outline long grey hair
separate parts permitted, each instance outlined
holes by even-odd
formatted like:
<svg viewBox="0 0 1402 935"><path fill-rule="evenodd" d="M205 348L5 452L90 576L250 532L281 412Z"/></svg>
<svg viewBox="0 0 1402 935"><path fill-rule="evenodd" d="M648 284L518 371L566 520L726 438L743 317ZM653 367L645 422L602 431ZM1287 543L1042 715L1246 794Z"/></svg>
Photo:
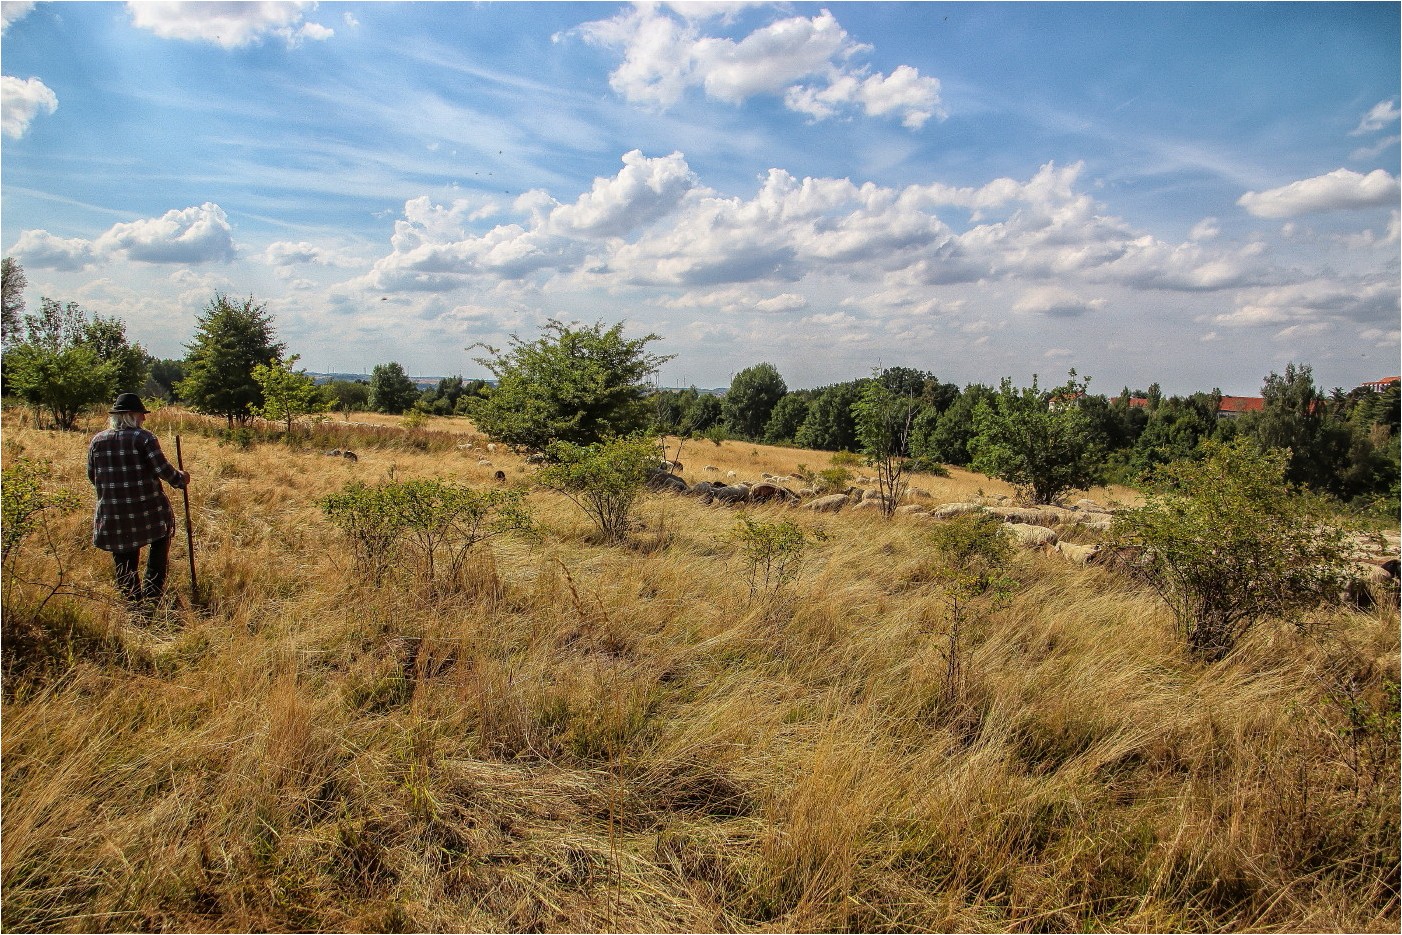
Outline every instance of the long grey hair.
<svg viewBox="0 0 1402 935"><path fill-rule="evenodd" d="M109 413L109 429L116 430L131 428L137 428L141 426L141 417L145 413L133 412Z"/></svg>

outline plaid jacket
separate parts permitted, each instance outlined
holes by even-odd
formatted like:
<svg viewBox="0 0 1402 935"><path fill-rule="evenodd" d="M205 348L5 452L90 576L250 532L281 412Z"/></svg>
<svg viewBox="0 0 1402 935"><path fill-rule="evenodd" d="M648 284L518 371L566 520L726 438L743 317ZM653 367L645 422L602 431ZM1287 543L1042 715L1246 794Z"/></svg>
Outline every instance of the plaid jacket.
<svg viewBox="0 0 1402 935"><path fill-rule="evenodd" d="M182 474L167 461L154 434L141 427L103 431L92 438L88 452L87 473L97 492L97 503L93 528L93 545L106 551L127 552L170 535L174 529L173 512L160 483L162 479L178 488L184 486Z"/></svg>

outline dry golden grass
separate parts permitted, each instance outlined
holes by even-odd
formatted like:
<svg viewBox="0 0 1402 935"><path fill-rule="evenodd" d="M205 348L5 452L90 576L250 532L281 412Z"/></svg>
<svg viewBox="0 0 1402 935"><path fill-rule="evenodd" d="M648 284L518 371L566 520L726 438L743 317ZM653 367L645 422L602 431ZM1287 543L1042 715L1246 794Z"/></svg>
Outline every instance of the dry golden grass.
<svg viewBox="0 0 1402 935"><path fill-rule="evenodd" d="M485 486L496 468L529 485L521 459L445 446L430 453L367 434L354 464L274 444L243 450L185 424L204 611L180 601L147 624L128 618L116 598L108 555L87 547L88 515L63 516L51 526L66 584L36 617L37 584L11 583L5 594L2 901L7 930L408 931L932 931L1165 930L1396 931L1399 924L1396 700L1399 625L1395 611L1331 613L1307 628L1265 626L1226 663L1200 667L1181 656L1162 607L1109 572L1024 552L1015 560L1016 596L972 625L960 692L944 685L946 621L919 520L770 510L822 535L791 591L752 602L744 563L728 539L735 513L667 495L648 498L632 548L591 545L586 521L562 498L532 490L540 537L494 540L457 590L432 594L406 575L375 590L362 581L314 500L352 480L441 476ZM735 443L688 442L680 457L693 481L706 463L747 476L826 466L826 454ZM49 458L60 482L92 501L83 470L85 435L44 432L6 421L6 455ZM998 482L957 471L948 479L918 478L940 501L1004 490ZM37 539L19 557L21 579L51 582L57 570ZM186 587L184 543L172 552L172 590ZM155 421L169 454L176 414Z"/></svg>

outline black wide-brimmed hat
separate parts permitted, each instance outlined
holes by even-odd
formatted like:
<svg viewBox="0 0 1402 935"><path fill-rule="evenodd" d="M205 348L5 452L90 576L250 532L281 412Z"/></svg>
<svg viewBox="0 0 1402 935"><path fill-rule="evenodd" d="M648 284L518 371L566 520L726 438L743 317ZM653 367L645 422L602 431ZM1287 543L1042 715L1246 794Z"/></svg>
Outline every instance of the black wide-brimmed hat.
<svg viewBox="0 0 1402 935"><path fill-rule="evenodd" d="M119 395L110 410L110 414L129 413L146 413L149 411L145 408L139 394L128 392Z"/></svg>

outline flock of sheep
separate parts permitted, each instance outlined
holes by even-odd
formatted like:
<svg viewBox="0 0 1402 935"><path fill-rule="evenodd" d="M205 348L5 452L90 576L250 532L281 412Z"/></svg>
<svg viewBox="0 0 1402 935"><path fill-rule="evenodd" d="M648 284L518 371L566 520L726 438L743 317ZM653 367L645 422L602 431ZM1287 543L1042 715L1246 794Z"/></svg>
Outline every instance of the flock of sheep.
<svg viewBox="0 0 1402 935"><path fill-rule="evenodd" d="M1009 536L1024 547L1045 549L1079 565L1094 562L1100 547L1062 542L1055 527L1080 526L1103 533L1110 527L1111 510L1086 498L1069 508L1050 506L1027 508L1011 505L1007 497L978 497L971 501L933 505L931 493L916 487L907 488L906 498L915 501L896 506L895 513L945 520L965 513L982 512L1000 517ZM758 482L739 482L734 471L727 472L724 482L705 480L690 485L676 473L683 467L677 462L662 462L649 480L650 489L698 497L702 502L727 504L760 503L802 504L802 508L818 512L881 510L884 505L881 491L862 486L851 486L844 492L819 496L819 491L809 486L794 491L785 484L804 481L801 477L764 473ZM719 468L707 464L702 472L719 473ZM873 483L872 478L858 476L859 483Z"/></svg>
<svg viewBox="0 0 1402 935"><path fill-rule="evenodd" d="M1017 506L1006 496L978 496L967 501L933 504L933 495L918 487L908 487L905 497L909 502L896 506L895 513L940 521L968 513L983 513L1001 518L1006 535L1025 548L1043 550L1075 564L1097 564L1116 560L1097 544L1078 544L1061 540L1064 533L1077 527L1094 532L1107 532L1110 527L1114 510L1089 499L1081 499L1068 507L1045 505L1033 507ZM688 484L680 475L684 467L680 461L662 460L647 481L650 490L697 497L704 504L739 505L749 503L774 503L827 513L879 510L885 505L880 491L863 485L875 484L875 478L857 476L858 485L841 492L821 495L819 490L807 486L794 490L789 486L805 483L803 476L762 473L759 481L741 481L734 470L723 472L725 477ZM1387 537L1384 554L1374 554L1370 544L1361 543L1357 567L1361 584L1374 589L1395 588L1399 577L1398 538ZM495 454L500 447L495 443L477 444L471 441L457 446L464 454ZM325 454L357 461L355 452L333 448ZM720 475L721 468L706 464L702 473ZM507 481L504 471L494 470L493 477L499 484ZM477 462L480 467L494 467L490 458L480 457Z"/></svg>

